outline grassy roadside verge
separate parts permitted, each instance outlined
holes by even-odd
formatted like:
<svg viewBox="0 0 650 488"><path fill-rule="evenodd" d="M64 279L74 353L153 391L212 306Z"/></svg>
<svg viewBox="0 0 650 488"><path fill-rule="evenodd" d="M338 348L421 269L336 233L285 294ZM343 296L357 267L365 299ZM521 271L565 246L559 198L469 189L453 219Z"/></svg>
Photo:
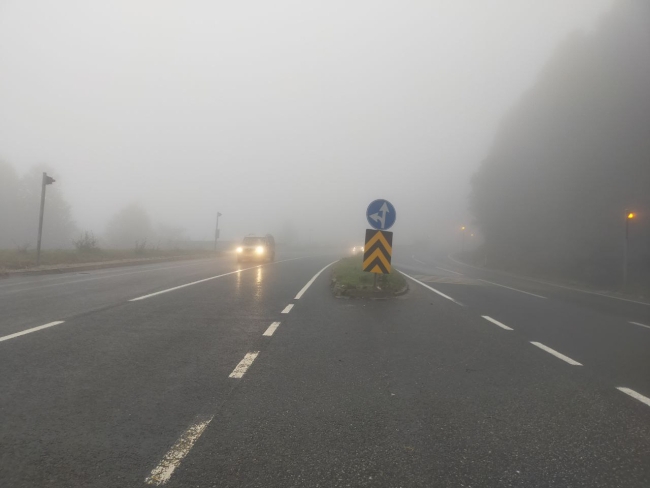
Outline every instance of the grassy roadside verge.
<svg viewBox="0 0 650 488"><path fill-rule="evenodd" d="M404 293L408 290L407 284L404 278L400 273L393 269L389 275L378 275L378 289L373 289L374 278L374 274L362 271L362 255L343 258L333 265L332 271L333 291L338 296L344 296L362 298L384 298Z"/></svg>
<svg viewBox="0 0 650 488"><path fill-rule="evenodd" d="M74 267L81 265L88 265L115 262L131 263L165 259L185 259L206 257L211 257L215 255L213 251L181 250L149 250L137 253L132 250L100 250L89 252L81 252L74 250L49 250L41 252L41 266L36 269L36 251L22 252L15 250L0 250L0 272L13 272L21 270Z"/></svg>

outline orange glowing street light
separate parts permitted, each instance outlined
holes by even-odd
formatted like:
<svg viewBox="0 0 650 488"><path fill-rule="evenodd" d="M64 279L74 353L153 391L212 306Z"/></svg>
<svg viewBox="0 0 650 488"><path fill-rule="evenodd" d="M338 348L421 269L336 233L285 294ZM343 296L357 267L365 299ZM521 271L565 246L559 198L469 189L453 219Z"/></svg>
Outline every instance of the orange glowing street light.
<svg viewBox="0 0 650 488"><path fill-rule="evenodd" d="M633 212L628 212L625 222L625 231L624 252L623 275L623 281L624 289L628 288L627 287L628 275L628 253L629 231L629 222L635 218L637 215Z"/></svg>

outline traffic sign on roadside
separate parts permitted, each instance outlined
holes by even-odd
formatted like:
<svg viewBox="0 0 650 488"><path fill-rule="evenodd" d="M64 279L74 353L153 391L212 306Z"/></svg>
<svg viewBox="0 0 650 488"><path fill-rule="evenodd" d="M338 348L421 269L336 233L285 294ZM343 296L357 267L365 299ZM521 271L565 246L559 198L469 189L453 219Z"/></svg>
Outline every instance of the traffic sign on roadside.
<svg viewBox="0 0 650 488"><path fill-rule="evenodd" d="M366 215L369 223L373 228L381 230L386 230L392 227L396 220L396 214L395 207L388 201L381 198L370 203L367 209Z"/></svg>
<svg viewBox="0 0 650 488"><path fill-rule="evenodd" d="M392 244L393 233L386 231L367 229L366 234L362 269L364 271L379 274L389 274L391 270Z"/></svg>

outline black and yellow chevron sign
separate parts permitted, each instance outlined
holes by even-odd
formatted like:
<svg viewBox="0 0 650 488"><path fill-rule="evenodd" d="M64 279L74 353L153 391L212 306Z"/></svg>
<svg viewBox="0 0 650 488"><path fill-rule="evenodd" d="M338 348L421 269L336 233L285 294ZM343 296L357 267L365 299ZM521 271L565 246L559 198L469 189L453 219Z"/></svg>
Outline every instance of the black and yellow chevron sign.
<svg viewBox="0 0 650 488"><path fill-rule="evenodd" d="M389 274L391 269L392 243L393 233L391 232L371 229L367 229L365 241L363 261L363 271L379 274Z"/></svg>

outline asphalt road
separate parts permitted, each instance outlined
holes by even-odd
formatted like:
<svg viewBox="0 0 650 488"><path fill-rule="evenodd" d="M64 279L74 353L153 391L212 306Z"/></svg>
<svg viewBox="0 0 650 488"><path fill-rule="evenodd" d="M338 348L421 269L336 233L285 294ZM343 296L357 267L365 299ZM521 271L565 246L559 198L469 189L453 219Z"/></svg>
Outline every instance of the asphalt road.
<svg viewBox="0 0 650 488"><path fill-rule="evenodd" d="M650 326L650 305L481 270L425 253L398 252L393 263L410 277L411 292L394 300L376 301L335 299L329 289L329 266L338 256L279 255L276 263L237 266L231 258L141 266L53 276L0 279L0 487L356 487L620 487L650 487Z"/></svg>

